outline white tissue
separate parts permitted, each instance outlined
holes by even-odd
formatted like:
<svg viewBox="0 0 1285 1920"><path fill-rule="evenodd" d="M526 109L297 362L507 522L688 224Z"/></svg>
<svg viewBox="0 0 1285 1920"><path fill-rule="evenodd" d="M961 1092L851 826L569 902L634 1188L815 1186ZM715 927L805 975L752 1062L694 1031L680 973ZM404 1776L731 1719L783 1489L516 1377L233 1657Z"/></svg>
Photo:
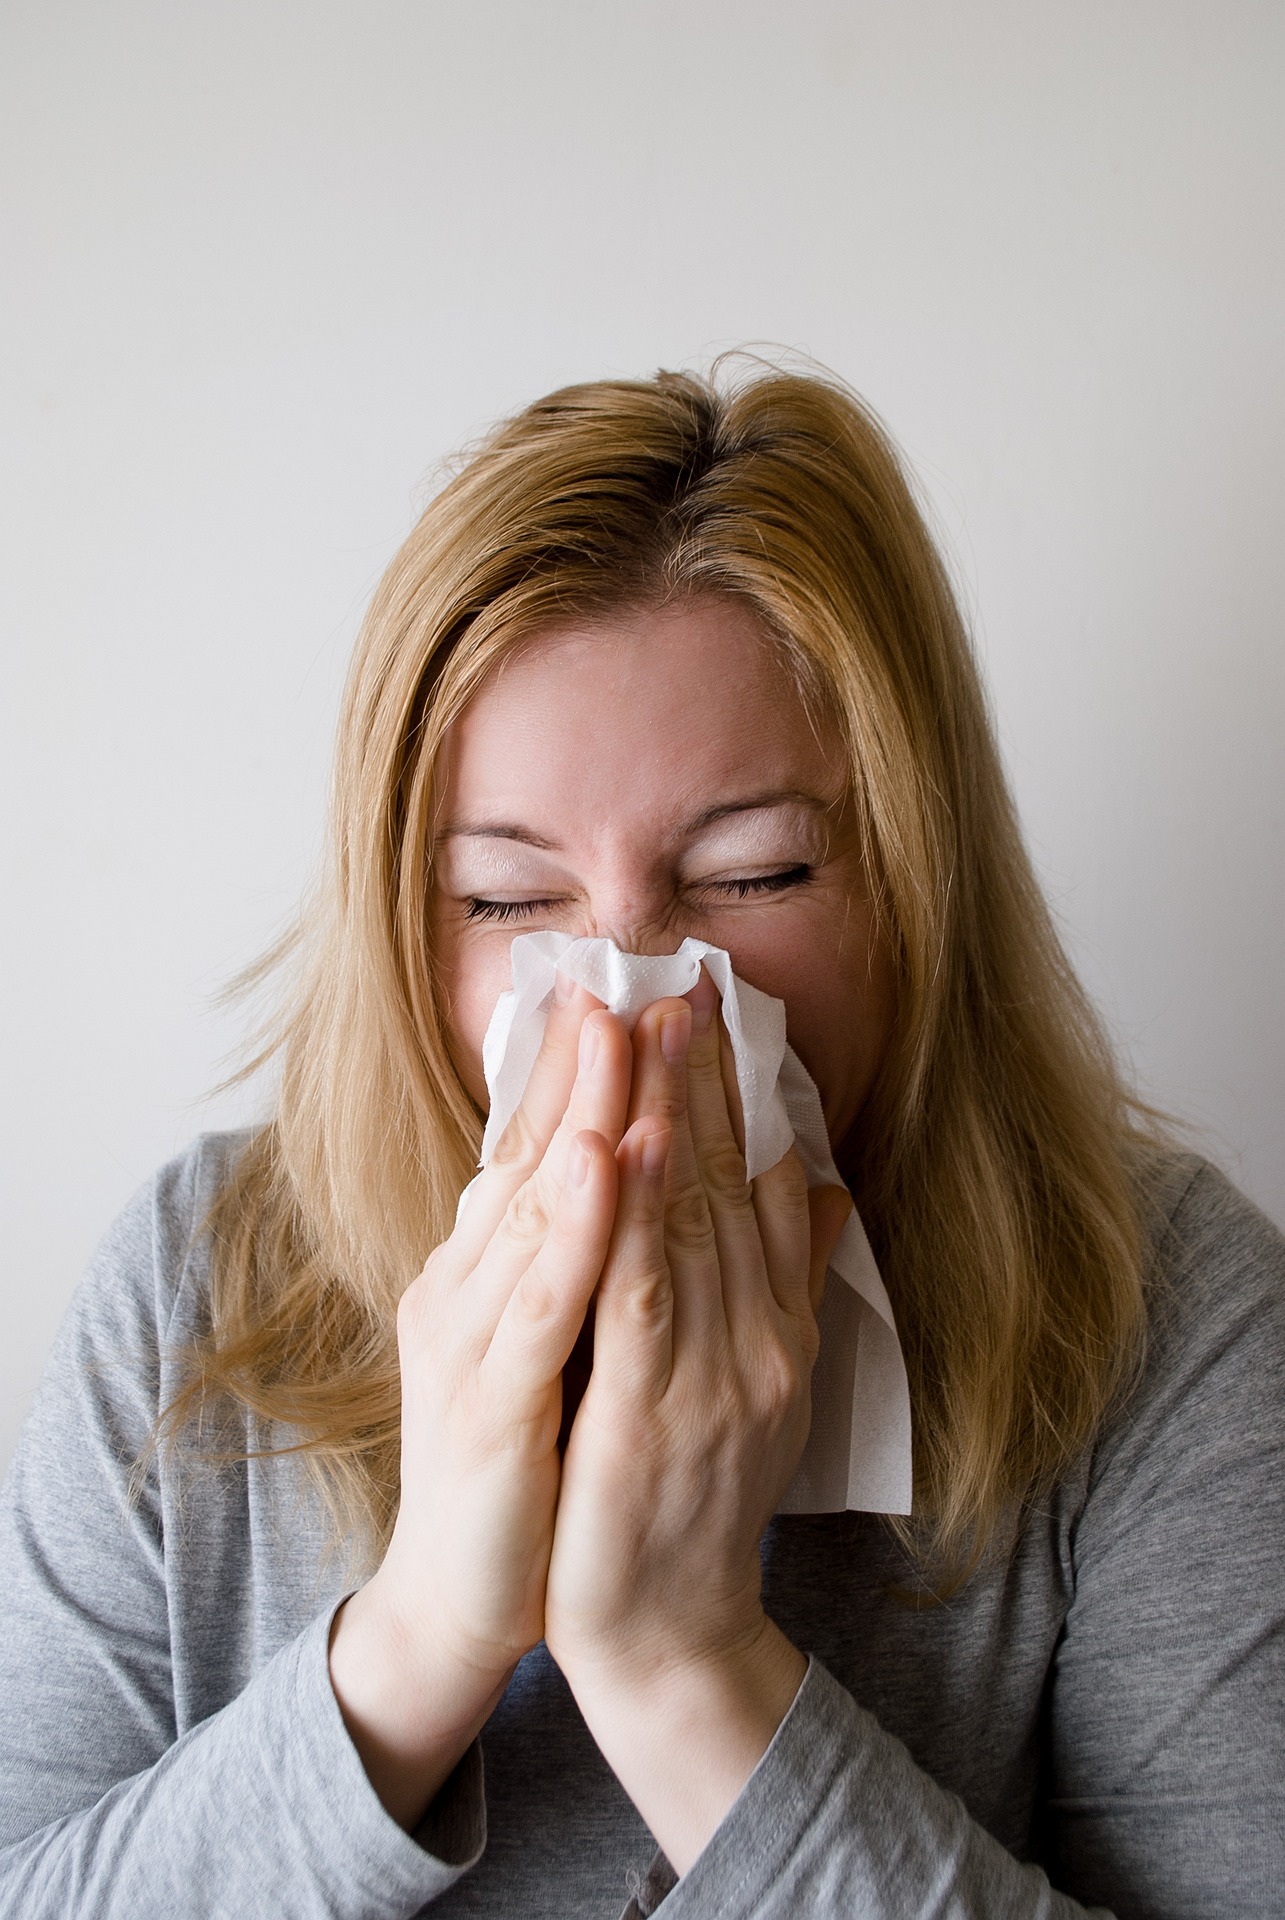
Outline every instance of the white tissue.
<svg viewBox="0 0 1285 1920"><path fill-rule="evenodd" d="M623 952L611 940L546 932L520 935L512 942L512 990L500 996L483 1042L483 1066L491 1104L480 1155L483 1166L520 1101L541 1043L557 970L581 984L630 1025L655 999L687 993L696 983L703 963L722 996L722 1015L732 1045L744 1114L746 1170L752 1180L796 1145L810 1185L842 1184L833 1160L817 1087L786 1041L785 1005L734 976L727 951L690 938L671 956L646 956ZM911 1425L907 1379L892 1310L861 1223L852 1213L832 1255L818 1321L822 1341L812 1380L812 1425L801 1463L780 1507L783 1512L871 1511L909 1514L911 1494Z"/></svg>

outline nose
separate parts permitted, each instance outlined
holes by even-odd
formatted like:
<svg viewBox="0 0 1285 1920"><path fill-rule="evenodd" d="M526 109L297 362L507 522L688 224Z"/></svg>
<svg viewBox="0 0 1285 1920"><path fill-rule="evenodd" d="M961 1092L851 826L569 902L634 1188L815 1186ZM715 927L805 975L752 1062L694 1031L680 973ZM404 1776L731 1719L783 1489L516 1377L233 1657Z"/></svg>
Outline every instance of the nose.
<svg viewBox="0 0 1285 1920"><path fill-rule="evenodd" d="M647 913L611 911L600 912L591 916L592 924L585 930L595 936L609 938L623 951L650 957L662 957L674 954L682 944L682 936L672 923L672 915L659 914L653 910Z"/></svg>
<svg viewBox="0 0 1285 1920"><path fill-rule="evenodd" d="M611 939L621 950L651 957L673 954L681 944L682 934L678 927L678 891L673 874L651 849L615 846L592 875L586 874L582 903L585 934Z"/></svg>

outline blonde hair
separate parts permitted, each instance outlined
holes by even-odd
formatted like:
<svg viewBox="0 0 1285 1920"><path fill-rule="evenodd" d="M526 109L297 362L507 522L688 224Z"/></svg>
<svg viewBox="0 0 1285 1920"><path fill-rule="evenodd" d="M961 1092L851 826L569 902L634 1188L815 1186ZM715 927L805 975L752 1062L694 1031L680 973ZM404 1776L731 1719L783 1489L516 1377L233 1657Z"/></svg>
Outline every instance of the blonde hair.
<svg viewBox="0 0 1285 1920"><path fill-rule="evenodd" d="M915 1545L938 1565L965 1568L1084 1447L1135 1371L1144 1323L1144 1256L1135 1150L1147 1131L1064 954L1022 844L973 659L947 576L892 445L870 410L833 378L761 369L580 385L550 395L497 428L433 500L381 580L362 629L340 721L329 874L300 936L297 988L266 1050L281 1057L277 1115L247 1146L212 1214L213 1317L169 1426L229 1396L310 1458L345 1529L361 1522L374 1549L386 1538L397 1503L399 1392L394 1327L396 1299L452 1225L457 1196L475 1166L482 1122L448 1055L428 929L435 763L447 729L503 654L554 623L689 595L733 594L752 609L841 729L898 994L893 1039L863 1116L853 1186L896 1310L911 1385L915 1439Z"/></svg>

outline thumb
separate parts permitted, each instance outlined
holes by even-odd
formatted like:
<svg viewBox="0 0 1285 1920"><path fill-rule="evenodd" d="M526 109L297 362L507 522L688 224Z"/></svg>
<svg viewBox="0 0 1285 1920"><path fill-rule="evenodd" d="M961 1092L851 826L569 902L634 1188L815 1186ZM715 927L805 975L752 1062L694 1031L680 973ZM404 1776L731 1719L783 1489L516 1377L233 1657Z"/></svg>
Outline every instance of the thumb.
<svg viewBox="0 0 1285 1920"><path fill-rule="evenodd" d="M811 1232L811 1248L809 1272L809 1297L813 1313L819 1311L828 1266L841 1232L855 1209L846 1187L823 1185L810 1189L808 1203Z"/></svg>

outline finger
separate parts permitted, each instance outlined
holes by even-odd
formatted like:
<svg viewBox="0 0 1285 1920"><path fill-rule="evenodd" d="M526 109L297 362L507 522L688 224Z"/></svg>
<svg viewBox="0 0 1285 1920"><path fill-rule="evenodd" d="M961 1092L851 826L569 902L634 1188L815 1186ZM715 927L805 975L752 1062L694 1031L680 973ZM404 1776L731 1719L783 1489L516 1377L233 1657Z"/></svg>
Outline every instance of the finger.
<svg viewBox="0 0 1285 1920"><path fill-rule="evenodd" d="M725 1316L729 1326L741 1315L760 1313L772 1296L767 1284L766 1261L741 1145L736 1136L727 1085L735 1080L730 1043L723 1029L713 984L704 979L693 993L693 1036L688 1065L688 1116L694 1159L715 1235Z"/></svg>
<svg viewBox="0 0 1285 1920"><path fill-rule="evenodd" d="M736 1085L730 1041L726 1040L714 984L705 974L690 996L692 1007L692 1036L687 1065L687 1111L697 1163L703 1178L709 1173L715 1188L748 1203L748 1189L742 1145L733 1122L727 1087ZM734 1107L740 1118L739 1092Z"/></svg>
<svg viewBox="0 0 1285 1920"><path fill-rule="evenodd" d="M514 1289L538 1256L557 1215L569 1170L579 1170L578 1144L584 1135L603 1136L613 1153L619 1139L629 1084L630 1043L621 1023L601 1010L588 1016L581 1030L580 1071L566 1112L539 1168L512 1193L477 1261L455 1277L454 1285L465 1295L467 1313L477 1342L488 1343ZM584 1121L597 1121L597 1126L583 1126Z"/></svg>
<svg viewBox="0 0 1285 1920"><path fill-rule="evenodd" d="M681 1348L688 1341L726 1341L726 1328L714 1225L696 1158L688 1118L689 1070L693 1009L688 999L669 999L654 1003L641 1015L634 1032L632 1111L636 1119L648 1115L668 1121L672 1131L666 1178L665 1251L675 1291L675 1340Z"/></svg>
<svg viewBox="0 0 1285 1920"><path fill-rule="evenodd" d="M514 1190L534 1171L563 1117L579 1071L580 1032L587 1014L602 1004L585 990L559 973L555 975L555 992L538 1052L520 1103L498 1139L490 1159L472 1187L467 1207L451 1237L450 1249L467 1272L478 1258Z"/></svg>
<svg viewBox="0 0 1285 1920"><path fill-rule="evenodd" d="M494 1387L516 1422L522 1422L533 1406L548 1412L548 1390L568 1360L603 1268L615 1215L618 1181L614 1152L602 1136L583 1130L571 1145L567 1173L553 1217L539 1247L511 1289L479 1367L479 1376Z"/></svg>
<svg viewBox="0 0 1285 1920"><path fill-rule="evenodd" d="M743 1156L745 1152L745 1130L743 1106L738 1079L735 1056L730 1037L720 1011L720 1061L724 1095L730 1126L738 1148Z"/></svg>
<svg viewBox="0 0 1285 1920"><path fill-rule="evenodd" d="M810 1305L813 1315L819 1312L828 1269L840 1236L854 1210L853 1202L846 1188L828 1185L811 1189L808 1198L811 1232L808 1291Z"/></svg>
<svg viewBox="0 0 1285 1920"><path fill-rule="evenodd" d="M580 1132L587 1130L602 1133L614 1153L626 1127L632 1072L631 1040L622 1020L601 1008L589 1012L581 1028L578 1050L578 1071L567 1107L533 1177L551 1211L565 1179L572 1144Z"/></svg>
<svg viewBox="0 0 1285 1920"><path fill-rule="evenodd" d="M591 1410L603 1402L609 1408L631 1401L653 1404L665 1393L672 1370L674 1343L674 1295L665 1247L665 1169L672 1141L672 1125L660 1116L648 1116L632 1125L618 1149L619 1186L615 1222L595 1307L593 1370L586 1398Z"/></svg>
<svg viewBox="0 0 1285 1920"><path fill-rule="evenodd" d="M792 1148L775 1165L756 1178L753 1184L753 1207L763 1250L768 1283L777 1305L790 1316L812 1315L809 1292L813 1239L807 1179L798 1152ZM817 1189L835 1194L842 1189Z"/></svg>
<svg viewBox="0 0 1285 1920"><path fill-rule="evenodd" d="M601 1131L614 1148L624 1128L631 1066L630 1043L622 1025L582 988L576 987L568 1001L551 1009L542 1044L523 1098L477 1182L448 1245L450 1271L457 1284L470 1274L525 1183L540 1178L539 1204L550 1218L556 1205L573 1137L581 1130Z"/></svg>
<svg viewBox="0 0 1285 1920"><path fill-rule="evenodd" d="M691 1008L687 999L673 996L661 999L644 1009L635 1025L633 1037L633 1071L629 1107L629 1123L631 1128L642 1118L660 1119L672 1124L683 1114L686 1104L686 1065L691 1033Z"/></svg>
<svg viewBox="0 0 1285 1920"><path fill-rule="evenodd" d="M563 1117L579 1070L580 1035L585 1018L603 1004L585 989L560 973L555 975L554 1001L548 1013L539 1051L518 1106L496 1143L489 1165L500 1171L515 1165L524 1168L523 1178L538 1164Z"/></svg>

